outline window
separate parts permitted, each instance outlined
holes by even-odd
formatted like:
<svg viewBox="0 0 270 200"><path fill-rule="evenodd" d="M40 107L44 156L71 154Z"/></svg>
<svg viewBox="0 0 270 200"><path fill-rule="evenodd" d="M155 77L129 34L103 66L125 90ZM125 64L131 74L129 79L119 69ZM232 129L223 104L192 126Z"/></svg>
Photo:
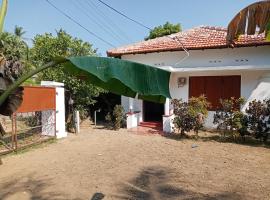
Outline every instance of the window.
<svg viewBox="0 0 270 200"><path fill-rule="evenodd" d="M227 99L233 97L238 98L240 97L241 89L241 76L199 76L197 77L190 77L189 80L189 97L197 97L203 94L207 97L207 99L211 104L212 108L210 109L214 110L217 109L220 105L220 99Z"/></svg>

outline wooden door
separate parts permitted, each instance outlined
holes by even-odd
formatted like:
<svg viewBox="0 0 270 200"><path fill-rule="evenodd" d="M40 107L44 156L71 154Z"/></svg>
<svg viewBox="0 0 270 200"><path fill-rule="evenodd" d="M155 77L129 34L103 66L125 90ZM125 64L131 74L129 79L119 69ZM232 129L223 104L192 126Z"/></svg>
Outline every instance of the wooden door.
<svg viewBox="0 0 270 200"><path fill-rule="evenodd" d="M236 75L234 76L210 76L190 77L189 80L189 98L193 97L197 97L201 95L206 95L207 99L211 104L213 110L217 109L220 105L220 99L228 99L232 97L239 98L241 94L241 76Z"/></svg>

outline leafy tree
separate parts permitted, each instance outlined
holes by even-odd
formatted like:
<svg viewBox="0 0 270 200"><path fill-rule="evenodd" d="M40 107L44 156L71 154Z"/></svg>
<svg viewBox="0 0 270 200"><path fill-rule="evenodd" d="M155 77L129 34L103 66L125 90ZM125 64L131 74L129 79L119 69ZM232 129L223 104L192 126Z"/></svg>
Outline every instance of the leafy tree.
<svg viewBox="0 0 270 200"><path fill-rule="evenodd" d="M20 38L11 33L6 32L2 32L0 35L0 54L1 52L0 61L0 94L1 94L25 72L29 70L29 65L24 62L26 57L26 47L24 41ZM13 92L8 98L4 103L4 104L0 106L0 114L6 115L10 115L17 109L20 104L22 100L22 87Z"/></svg>
<svg viewBox="0 0 270 200"><path fill-rule="evenodd" d="M96 55L96 50L93 49L91 44L87 42L84 42L78 38L74 38L61 29L57 32L56 36L46 33L43 35L38 35L34 38L33 42L33 46L30 50L30 56L31 60L35 66L39 66L50 61L54 58L58 56L63 56L67 57L74 56L85 56L87 55L92 56ZM69 92L71 96L74 101L74 105L76 109L81 110L95 103L94 97L97 97L100 93L105 91L81 80L71 74L67 74L63 69L63 66L59 66L56 68L51 68L44 71L40 74L38 78L40 80L46 80L62 82L65 84L65 87Z"/></svg>
<svg viewBox="0 0 270 200"><path fill-rule="evenodd" d="M3 32L0 35L0 95L13 83L21 76L24 70L24 65L21 63L25 56L25 47L23 41L11 33ZM22 101L22 92L23 88L19 87L9 95L7 99L0 106L0 114L8 116L15 112L20 105ZM5 131L0 123L0 139L5 133Z"/></svg>
<svg viewBox="0 0 270 200"><path fill-rule="evenodd" d="M179 23L174 25L175 24L172 24L168 22L166 22L163 26L159 25L161 26L154 27L154 29L150 30L149 36L146 37L145 40L153 39L159 37L166 36L164 35L169 35L174 33L181 32L182 30L181 25Z"/></svg>
<svg viewBox="0 0 270 200"><path fill-rule="evenodd" d="M0 42L1 40L0 47L0 52L4 55L7 60L11 59L20 60L24 60L26 57L26 47L24 41L19 37L18 37L11 33L5 32L1 33L0 34Z"/></svg>
<svg viewBox="0 0 270 200"><path fill-rule="evenodd" d="M2 32L4 33L0 33L0 52L5 58L5 60L9 61L13 60L13 63L17 61L18 62L20 62L23 66L22 74L24 74L28 72L33 69L33 67L28 61L28 54L29 48L26 43L23 39L22 37L18 37L18 36L12 33L6 32ZM32 80L28 80L28 82L30 81Z"/></svg>

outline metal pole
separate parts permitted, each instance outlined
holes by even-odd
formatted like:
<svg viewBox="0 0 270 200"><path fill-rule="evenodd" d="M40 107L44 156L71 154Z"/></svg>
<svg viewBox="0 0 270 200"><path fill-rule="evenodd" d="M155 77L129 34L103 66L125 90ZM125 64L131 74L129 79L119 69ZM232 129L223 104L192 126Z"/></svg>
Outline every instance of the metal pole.
<svg viewBox="0 0 270 200"><path fill-rule="evenodd" d="M101 111L101 109L97 109L99 110L95 110L94 112L94 116L95 128L96 126L96 113Z"/></svg>

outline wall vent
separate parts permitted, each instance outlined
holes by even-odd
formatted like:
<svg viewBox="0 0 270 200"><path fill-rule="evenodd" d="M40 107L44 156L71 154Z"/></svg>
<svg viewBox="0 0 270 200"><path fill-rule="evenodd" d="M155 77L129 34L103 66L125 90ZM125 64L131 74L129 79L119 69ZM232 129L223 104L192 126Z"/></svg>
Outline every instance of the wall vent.
<svg viewBox="0 0 270 200"><path fill-rule="evenodd" d="M210 60L209 63L221 63L223 61L219 60Z"/></svg>

